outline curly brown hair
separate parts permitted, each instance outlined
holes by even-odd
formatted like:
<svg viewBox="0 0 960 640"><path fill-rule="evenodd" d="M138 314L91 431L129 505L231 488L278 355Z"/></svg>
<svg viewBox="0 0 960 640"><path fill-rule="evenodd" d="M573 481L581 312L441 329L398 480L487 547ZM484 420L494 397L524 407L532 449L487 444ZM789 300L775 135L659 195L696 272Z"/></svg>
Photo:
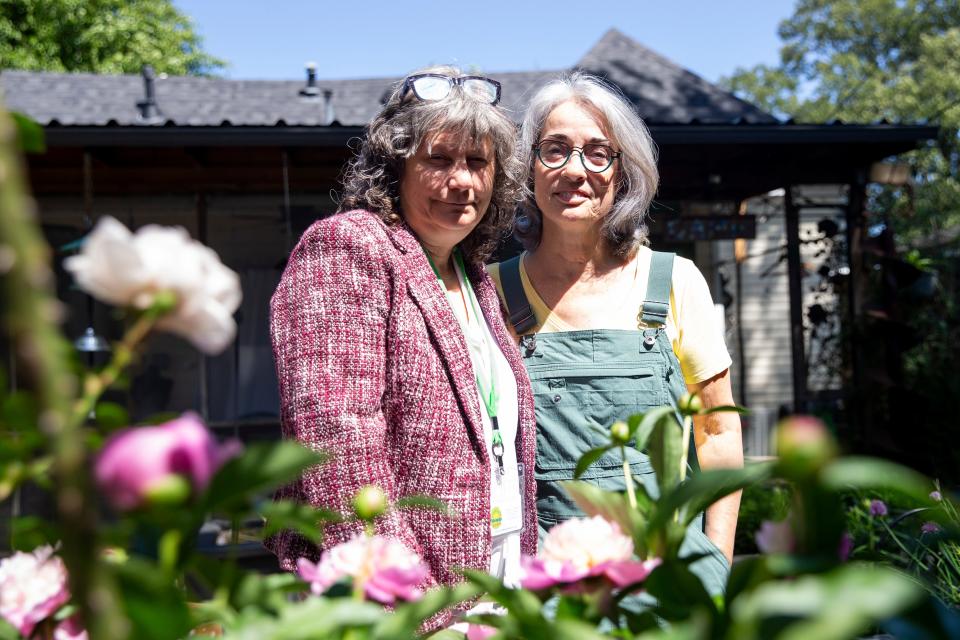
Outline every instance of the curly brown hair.
<svg viewBox="0 0 960 640"><path fill-rule="evenodd" d="M400 205L400 187L407 159L413 156L423 142L442 132L453 133L465 140L490 140L495 154L495 172L493 193L489 207L478 225L459 245L465 259L477 263L485 262L499 243L511 230L522 183L523 168L516 156L517 127L502 108L467 97L457 85L444 100L431 101L414 99L403 95L404 79L397 84L383 108L369 124L358 152L346 168L339 210L365 209L379 215L386 224L396 224L404 217ZM463 75L458 68L450 66L434 66L411 73L440 73L454 77Z"/></svg>

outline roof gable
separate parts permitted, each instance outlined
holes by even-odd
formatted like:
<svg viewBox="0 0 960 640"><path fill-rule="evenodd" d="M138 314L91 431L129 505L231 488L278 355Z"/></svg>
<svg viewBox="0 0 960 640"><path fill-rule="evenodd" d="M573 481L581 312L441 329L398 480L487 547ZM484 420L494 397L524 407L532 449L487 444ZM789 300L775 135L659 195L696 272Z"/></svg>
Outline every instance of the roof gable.
<svg viewBox="0 0 960 640"><path fill-rule="evenodd" d="M776 119L772 116L649 49L615 29L610 29L577 63L575 67L602 77L620 87L628 99L636 105L641 116L652 124L677 124L693 122L712 123L729 123L739 121L753 123L777 123Z"/></svg>
<svg viewBox="0 0 960 640"><path fill-rule="evenodd" d="M330 124L323 91L331 91L332 115L337 124L348 126L365 126L379 110L383 99L399 78L319 80L320 97L303 97L299 93L305 82L290 80L242 80L185 76L159 77L154 81L160 116L156 124L185 126L323 126ZM774 123L776 119L651 51L613 28L573 67L593 72L618 85L650 124L757 122ZM0 83L8 108L25 112L43 125L122 126L144 125L136 105L144 96L143 79L139 76L11 71L0 73ZM518 122L530 95L545 83L567 70L527 72L490 73L503 84L504 105Z"/></svg>

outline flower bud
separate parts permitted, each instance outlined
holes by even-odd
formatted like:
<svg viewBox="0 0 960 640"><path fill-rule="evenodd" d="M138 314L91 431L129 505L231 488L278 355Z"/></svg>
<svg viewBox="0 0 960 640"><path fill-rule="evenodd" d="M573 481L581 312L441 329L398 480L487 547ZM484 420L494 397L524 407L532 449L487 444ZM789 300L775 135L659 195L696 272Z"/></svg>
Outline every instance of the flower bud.
<svg viewBox="0 0 960 640"><path fill-rule="evenodd" d="M168 313L174 310L178 303L178 298L176 292L169 290L163 290L154 294L151 306L151 310L160 315Z"/></svg>
<svg viewBox="0 0 960 640"><path fill-rule="evenodd" d="M630 438L630 432L629 427L624 421L616 421L610 428L610 436L613 442L618 445L626 445Z"/></svg>
<svg viewBox="0 0 960 640"><path fill-rule="evenodd" d="M695 393L686 392L678 399L678 407L682 415L698 415L703 409L703 403L700 397Z"/></svg>
<svg viewBox="0 0 960 640"><path fill-rule="evenodd" d="M367 485L360 489L353 501L353 508L356 515L359 519L366 521L370 521L383 514L386 510L388 505L386 496L382 490L378 487L373 485Z"/></svg>
<svg viewBox="0 0 960 640"><path fill-rule="evenodd" d="M146 488L143 494L145 503L154 506L175 506L185 503L190 496L192 488L188 480L183 475L169 475L159 479Z"/></svg>
<svg viewBox="0 0 960 640"><path fill-rule="evenodd" d="M822 421L813 417L800 415L787 418L781 421L776 428L777 453L783 463L794 470L812 470L820 467L837 455L837 444Z"/></svg>

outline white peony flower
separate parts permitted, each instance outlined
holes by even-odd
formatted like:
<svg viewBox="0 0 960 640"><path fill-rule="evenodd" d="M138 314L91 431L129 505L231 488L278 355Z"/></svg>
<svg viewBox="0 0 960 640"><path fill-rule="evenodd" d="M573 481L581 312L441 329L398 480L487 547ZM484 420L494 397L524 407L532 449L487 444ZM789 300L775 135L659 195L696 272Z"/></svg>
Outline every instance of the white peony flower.
<svg viewBox="0 0 960 640"><path fill-rule="evenodd" d="M576 518L568 520L552 528L546 537L539 557L548 562L570 563L579 571L587 571L606 562L626 560L631 559L633 554L633 543L630 537L622 533L618 525L607 520L600 516L589 518Z"/></svg>
<svg viewBox="0 0 960 640"><path fill-rule="evenodd" d="M104 303L145 310L152 305L158 293L171 292L177 296L176 308L157 322L157 328L181 335L207 354L219 354L233 339L237 329L232 315L241 303L241 293L237 274L222 264L214 251L191 238L184 228L147 225L133 234L114 218L104 216L97 224L84 243L80 254L66 259L63 266L74 275L79 287Z"/></svg>

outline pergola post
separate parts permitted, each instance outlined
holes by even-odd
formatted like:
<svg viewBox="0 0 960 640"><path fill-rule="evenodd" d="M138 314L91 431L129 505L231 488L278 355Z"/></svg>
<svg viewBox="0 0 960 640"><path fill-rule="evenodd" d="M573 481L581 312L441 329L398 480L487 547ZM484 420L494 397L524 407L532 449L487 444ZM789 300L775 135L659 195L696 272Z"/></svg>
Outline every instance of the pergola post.
<svg viewBox="0 0 960 640"><path fill-rule="evenodd" d="M784 199L785 213L790 310L793 397L794 401L793 413L803 413L807 411L807 365L805 355L803 317L802 282L804 276L800 256L799 209L793 199L793 184L786 186Z"/></svg>
<svg viewBox="0 0 960 640"><path fill-rule="evenodd" d="M865 171L861 169L856 172L849 184L848 204L845 213L845 235L847 251L846 257L849 270L847 292L847 320L849 359L849 374L847 394L849 405L846 409L848 414L848 426L851 430L855 440L860 440L864 433L863 390L863 341L862 320L863 288L865 284L863 253L864 215L866 180Z"/></svg>

